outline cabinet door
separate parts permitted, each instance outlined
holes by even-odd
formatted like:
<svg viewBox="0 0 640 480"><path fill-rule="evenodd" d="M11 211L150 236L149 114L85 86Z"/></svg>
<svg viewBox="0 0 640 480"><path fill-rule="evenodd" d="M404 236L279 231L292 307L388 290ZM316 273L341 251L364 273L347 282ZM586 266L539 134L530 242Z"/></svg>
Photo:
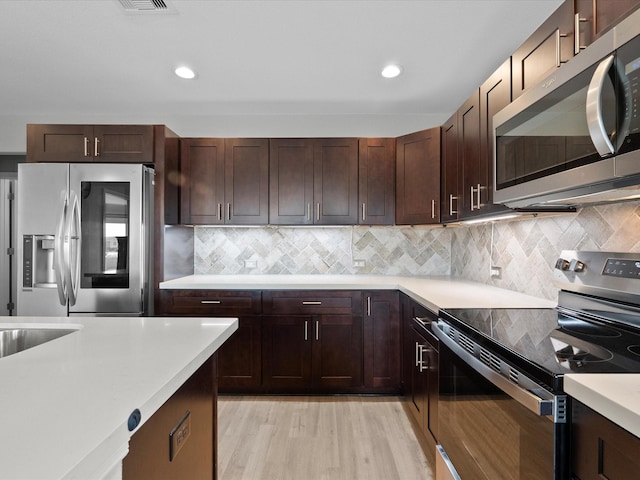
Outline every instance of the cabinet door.
<svg viewBox="0 0 640 480"><path fill-rule="evenodd" d="M359 225L393 225L395 217L395 139L389 138L364 138L359 140Z"/></svg>
<svg viewBox="0 0 640 480"><path fill-rule="evenodd" d="M481 197L480 201L483 212L489 211L497 213L509 209L501 205L493 205L494 174L494 143L493 116L511 102L511 59L507 59L480 87L480 169L481 175L480 180L482 187L480 193Z"/></svg>
<svg viewBox="0 0 640 480"><path fill-rule="evenodd" d="M314 156L314 223L325 225L354 225L358 223L358 140L353 138L342 138L338 139L319 139L315 141Z"/></svg>
<svg viewBox="0 0 640 480"><path fill-rule="evenodd" d="M412 225L417 224L438 224L440 219L440 128L439 127L396 138L396 224Z"/></svg>
<svg viewBox="0 0 640 480"><path fill-rule="evenodd" d="M338 391L362 385L363 355L362 348L362 317L349 315L317 315L312 318L312 328L309 332L312 336L312 381L315 390L321 390Z"/></svg>
<svg viewBox="0 0 640 480"><path fill-rule="evenodd" d="M458 109L458 122L459 160L462 170L462 185L460 193L460 218L466 218L479 212L481 206L479 200L482 189L486 189L486 178L484 185L480 184L482 176L480 169L480 122L479 91L477 91Z"/></svg>
<svg viewBox="0 0 640 480"><path fill-rule="evenodd" d="M51 125L27 124L27 162L84 162L92 160L92 147L93 127L86 125Z"/></svg>
<svg viewBox="0 0 640 480"><path fill-rule="evenodd" d="M442 163L441 186L442 190L441 201L441 221L444 223L458 220L458 216L460 205L460 191L458 153L458 117L456 111L445 123L442 127Z"/></svg>
<svg viewBox="0 0 640 480"><path fill-rule="evenodd" d="M262 341L261 330L262 320L260 316L240 316L237 331L218 349L218 388L220 392L230 393L258 391L262 383Z"/></svg>
<svg viewBox="0 0 640 480"><path fill-rule="evenodd" d="M269 213L269 224L280 225L313 224L313 141L305 139L270 139Z"/></svg>
<svg viewBox="0 0 640 480"><path fill-rule="evenodd" d="M364 381L365 387L378 388L386 388L396 392L400 386L400 376L401 372L399 300L397 291L365 291L364 306Z"/></svg>
<svg viewBox="0 0 640 480"><path fill-rule="evenodd" d="M602 34L610 29L624 18L628 14L637 9L640 5L640 0L575 0L575 14L577 18L576 26L578 27L579 35L579 41L575 47L576 54L582 49L584 49Z"/></svg>
<svg viewBox="0 0 640 480"><path fill-rule="evenodd" d="M149 125L95 125L93 129L93 162L148 163L153 162L154 139L153 130L153 126Z"/></svg>
<svg viewBox="0 0 640 480"><path fill-rule="evenodd" d="M226 139L225 144L225 223L259 225L268 223L269 179L269 146L268 139Z"/></svg>
<svg viewBox="0 0 640 480"><path fill-rule="evenodd" d="M207 139L181 139L181 171L183 179L181 194L181 218L183 224L206 225L222 224L224 220L223 208L224 200L224 139Z"/></svg>
<svg viewBox="0 0 640 480"><path fill-rule="evenodd" d="M311 384L311 340L313 336L313 325L311 316L263 316L263 384L267 391L276 392L298 392L307 391Z"/></svg>
<svg viewBox="0 0 640 480"><path fill-rule="evenodd" d="M573 1L564 1L561 5L512 55L512 74L513 82L512 93L513 99L517 98L526 90L540 81L574 56L574 14Z"/></svg>
<svg viewBox="0 0 640 480"><path fill-rule="evenodd" d="M424 433L428 418L428 375L420 362L423 354L422 350L426 348L426 341L411 327L409 336L411 340L410 349L408 353L412 359L411 380L412 388L409 394L409 409L420 428Z"/></svg>

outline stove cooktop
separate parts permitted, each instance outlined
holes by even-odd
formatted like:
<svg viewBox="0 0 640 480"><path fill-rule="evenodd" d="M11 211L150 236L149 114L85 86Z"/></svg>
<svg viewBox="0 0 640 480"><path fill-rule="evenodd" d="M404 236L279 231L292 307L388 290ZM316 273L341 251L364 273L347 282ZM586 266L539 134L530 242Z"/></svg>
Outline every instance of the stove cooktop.
<svg viewBox="0 0 640 480"><path fill-rule="evenodd" d="M485 347L501 356L516 367L522 369L553 390L561 389L563 375L567 373L640 373L640 330L616 326L570 314L557 309L447 309L442 311L440 316Z"/></svg>

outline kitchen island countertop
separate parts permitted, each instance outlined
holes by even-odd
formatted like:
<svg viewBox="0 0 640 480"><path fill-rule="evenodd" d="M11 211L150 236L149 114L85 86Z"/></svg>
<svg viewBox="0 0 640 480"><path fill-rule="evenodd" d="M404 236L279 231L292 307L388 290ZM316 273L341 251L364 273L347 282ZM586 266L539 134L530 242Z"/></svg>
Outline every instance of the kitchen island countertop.
<svg viewBox="0 0 640 480"><path fill-rule="evenodd" d="M441 308L551 308L556 307L556 302L484 284L444 276L420 277L372 275L191 275L160 283L160 289L263 290L296 289L303 290L308 289L399 290L436 313Z"/></svg>
<svg viewBox="0 0 640 480"><path fill-rule="evenodd" d="M0 317L0 330L15 327L38 328L70 328L78 330L49 342L0 359L0 377L3 383L0 393L0 404L3 434L0 444L0 479L78 479L119 478L121 461L127 455L129 438L135 433L128 430L128 417L137 408L141 413L141 425L208 359L237 328L237 319L224 318L102 317Z"/></svg>

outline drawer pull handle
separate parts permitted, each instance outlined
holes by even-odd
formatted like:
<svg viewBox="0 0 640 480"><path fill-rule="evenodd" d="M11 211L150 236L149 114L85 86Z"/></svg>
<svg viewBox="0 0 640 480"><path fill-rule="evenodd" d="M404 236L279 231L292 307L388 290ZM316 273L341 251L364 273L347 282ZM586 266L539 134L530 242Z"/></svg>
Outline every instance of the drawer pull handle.
<svg viewBox="0 0 640 480"><path fill-rule="evenodd" d="M322 305L322 302L320 301L303 301L302 304L305 305Z"/></svg>
<svg viewBox="0 0 640 480"><path fill-rule="evenodd" d="M223 303L219 300L203 300L202 299L201 304L220 304Z"/></svg>

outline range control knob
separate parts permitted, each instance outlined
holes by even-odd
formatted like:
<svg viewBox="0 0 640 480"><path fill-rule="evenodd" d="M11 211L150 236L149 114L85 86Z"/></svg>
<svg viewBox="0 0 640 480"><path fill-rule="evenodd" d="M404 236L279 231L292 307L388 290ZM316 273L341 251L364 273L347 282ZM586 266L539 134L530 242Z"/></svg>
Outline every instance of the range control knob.
<svg viewBox="0 0 640 480"><path fill-rule="evenodd" d="M582 262L577 260L572 260L570 265L570 269L575 272L579 273L584 271L586 269L586 265Z"/></svg>
<svg viewBox="0 0 640 480"><path fill-rule="evenodd" d="M555 268L561 270L565 271L570 269L570 262L562 258L560 258L556 261Z"/></svg>

